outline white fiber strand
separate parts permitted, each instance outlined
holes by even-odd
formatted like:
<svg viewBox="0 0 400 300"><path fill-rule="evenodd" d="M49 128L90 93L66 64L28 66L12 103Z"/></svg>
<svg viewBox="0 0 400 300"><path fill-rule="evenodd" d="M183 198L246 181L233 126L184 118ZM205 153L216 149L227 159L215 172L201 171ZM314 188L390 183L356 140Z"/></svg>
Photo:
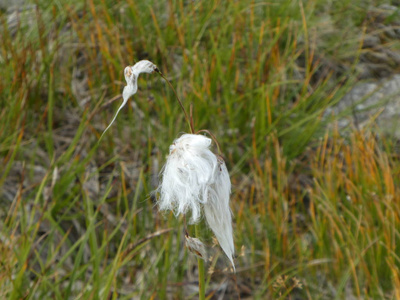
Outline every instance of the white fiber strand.
<svg viewBox="0 0 400 300"><path fill-rule="evenodd" d="M210 191L208 200L206 204L204 204L204 213L208 224L214 233L221 247L231 262L234 269L235 269L234 262L233 263L234 248L232 226L232 215L229 204L231 189L231 184L228 171L223 160L220 160L215 183Z"/></svg>

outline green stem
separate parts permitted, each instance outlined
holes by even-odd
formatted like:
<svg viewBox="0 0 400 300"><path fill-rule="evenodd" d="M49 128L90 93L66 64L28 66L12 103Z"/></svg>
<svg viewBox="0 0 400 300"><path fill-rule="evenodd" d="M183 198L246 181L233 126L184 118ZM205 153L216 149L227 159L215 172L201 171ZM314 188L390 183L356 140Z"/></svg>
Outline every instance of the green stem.
<svg viewBox="0 0 400 300"><path fill-rule="evenodd" d="M198 262L199 282L199 300L205 300L205 277L204 260L200 258L197 258ZM196 224L195 227L195 235L198 239L199 235L199 225Z"/></svg>
<svg viewBox="0 0 400 300"><path fill-rule="evenodd" d="M161 72L158 68L155 71L166 81L173 91L180 105L180 106L184 113L185 117L186 120L188 124L192 134L194 134L194 130L193 123L190 119L179 97L176 92L176 91L172 85L169 81Z"/></svg>

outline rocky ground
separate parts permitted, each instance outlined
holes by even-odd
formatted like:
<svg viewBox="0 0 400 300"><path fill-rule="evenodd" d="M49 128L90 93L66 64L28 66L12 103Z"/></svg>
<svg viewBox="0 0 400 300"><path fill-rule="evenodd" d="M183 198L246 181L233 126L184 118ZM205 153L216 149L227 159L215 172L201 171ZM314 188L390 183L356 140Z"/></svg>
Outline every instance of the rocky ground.
<svg viewBox="0 0 400 300"><path fill-rule="evenodd" d="M383 5L379 7L371 9L366 20L367 25L365 35L362 36L362 48L359 60L355 67L355 71L359 74L359 79L349 93L345 95L335 108L326 113L333 113L340 114L350 110L352 117L341 118L338 126L345 127L351 124L358 128L370 125L371 121L375 120L379 131L386 135L391 135L398 139L400 135L400 51L399 43L400 41L400 12L398 6Z"/></svg>

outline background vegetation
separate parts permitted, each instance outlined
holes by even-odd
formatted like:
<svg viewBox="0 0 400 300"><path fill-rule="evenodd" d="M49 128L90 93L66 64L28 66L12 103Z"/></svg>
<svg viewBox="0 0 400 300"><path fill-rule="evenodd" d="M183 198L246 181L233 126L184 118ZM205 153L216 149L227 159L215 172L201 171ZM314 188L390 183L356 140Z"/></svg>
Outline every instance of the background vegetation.
<svg viewBox="0 0 400 300"><path fill-rule="evenodd" d="M371 11L393 1L329 0L291 1L192 1L180 0L158 1L77 1L36 1L16 10L4 8L0 14L0 105L0 299L197 299L197 260L183 247L183 220L158 213L152 193L171 141L188 128L172 92L163 79L155 74L141 76L138 91L99 144L99 136L112 118L120 102L119 96L124 85L123 68L141 59L152 60L174 85L187 108L193 103L195 128L207 128L217 136L231 173L237 272L235 276L204 223L202 237L210 247L206 290L209 299L304 299L400 299L400 167L398 141L380 133L372 121L363 128L351 125L344 129L337 121L351 115L351 108L337 116L331 109L360 77L358 61L365 51L363 42L367 33L376 32L387 48L400 50L399 41L386 41L377 23L387 26L395 22L398 10L379 18Z"/></svg>

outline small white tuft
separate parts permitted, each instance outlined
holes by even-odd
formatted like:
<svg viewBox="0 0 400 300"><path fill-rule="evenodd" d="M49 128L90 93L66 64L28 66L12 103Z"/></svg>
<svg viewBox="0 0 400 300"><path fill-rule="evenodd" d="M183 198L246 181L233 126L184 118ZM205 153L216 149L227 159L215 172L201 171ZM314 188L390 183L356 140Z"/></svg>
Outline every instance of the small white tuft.
<svg viewBox="0 0 400 300"><path fill-rule="evenodd" d="M125 79L128 85L124 87L122 95L123 97L123 101L111 122L104 131L101 136L100 139L104 134L111 126L116 119L119 112L125 105L130 97L136 94L138 88L137 83L138 76L142 73L151 73L157 69L157 66L151 62L147 60L141 60L133 66L129 66L124 69L124 73Z"/></svg>
<svg viewBox="0 0 400 300"><path fill-rule="evenodd" d="M132 72L138 77L140 73L148 73L150 74L154 72L157 68L157 66L151 62L147 60L142 60L138 62L132 67Z"/></svg>
<svg viewBox="0 0 400 300"><path fill-rule="evenodd" d="M234 249L232 231L232 219L229 204L231 185L228 171L223 160L217 157L209 148L211 144L212 140L202 135L188 134L184 134L180 138L176 139L170 147L170 152L165 166L162 171L162 179L160 185L157 190L160 194L160 198L158 204L160 210L172 210L176 215L185 214L191 210L191 216L190 223L197 223L201 215L201 205L203 205L206 219L208 224L216 236L223 250L234 266L233 259Z"/></svg>
<svg viewBox="0 0 400 300"><path fill-rule="evenodd" d="M190 236L186 234L185 237L185 244L188 250L197 256L205 261L207 260L207 255L205 247L203 243L197 238L190 237Z"/></svg>

